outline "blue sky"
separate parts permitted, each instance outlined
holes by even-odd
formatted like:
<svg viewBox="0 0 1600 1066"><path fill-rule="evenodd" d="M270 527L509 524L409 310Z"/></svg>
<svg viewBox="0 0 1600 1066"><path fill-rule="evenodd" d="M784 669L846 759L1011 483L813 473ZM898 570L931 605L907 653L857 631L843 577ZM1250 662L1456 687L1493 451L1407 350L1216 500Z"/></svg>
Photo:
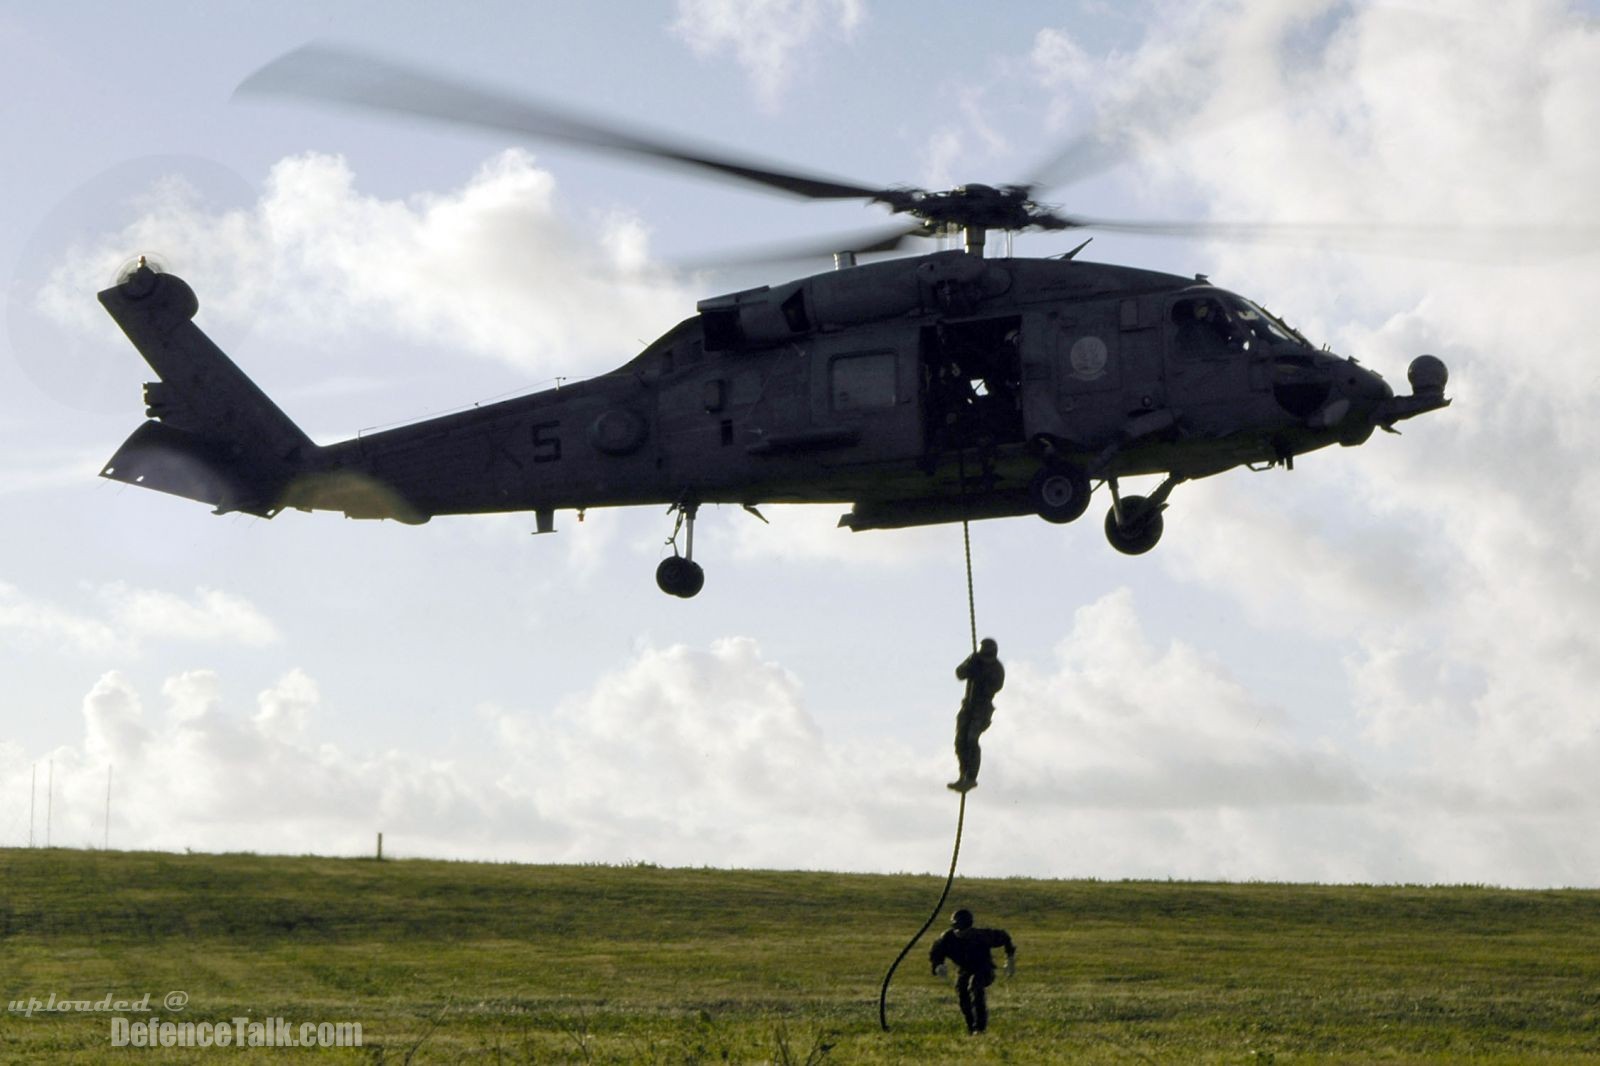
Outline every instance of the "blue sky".
<svg viewBox="0 0 1600 1066"><path fill-rule="evenodd" d="M1152 123L1161 150L1060 194L1065 210L1107 216L1527 226L1505 256L1445 247L1435 258L1096 237L1086 257L1212 277L1400 383L1412 356L1431 350L1450 363L1456 406L1363 446L1304 457L1293 474L1235 472L1178 489L1161 547L1139 560L1114 554L1098 530L1103 499L1070 528L1021 518L973 526L980 628L999 639L1009 668L964 854L970 873L1596 884L1596 639L1596 381L1588 316L1597 263L1548 235L1595 226L1600 39L1586 4L1009 4L981 20L937 6L824 0L737 4L687 0L650 6L495 5L60 5L0 15L11 102L0 119L0 265L8 281L0 363L0 671L0 845L27 842L29 779L55 763L54 841L100 843L107 764L114 766L112 846L363 853L379 829L395 853L512 859L934 871L949 841L953 668L967 644L960 527L858 535L832 529L840 508L703 511L696 542L708 586L693 602L662 597L651 578L671 521L653 509L558 516L558 536L531 539L531 515L436 520L421 529L294 513L263 522L99 480L94 473L139 421L146 367L93 301L128 256L154 252L198 291L201 325L319 441L620 364L706 297L803 271L681 272L655 265L881 221L862 207L808 205L496 135L230 96L248 73L307 40L334 41L847 178L926 185L1015 179L1068 136L1097 124ZM1052 255L1076 240L1025 234L1017 254ZM617 261L645 269L638 285L606 281Z"/></svg>

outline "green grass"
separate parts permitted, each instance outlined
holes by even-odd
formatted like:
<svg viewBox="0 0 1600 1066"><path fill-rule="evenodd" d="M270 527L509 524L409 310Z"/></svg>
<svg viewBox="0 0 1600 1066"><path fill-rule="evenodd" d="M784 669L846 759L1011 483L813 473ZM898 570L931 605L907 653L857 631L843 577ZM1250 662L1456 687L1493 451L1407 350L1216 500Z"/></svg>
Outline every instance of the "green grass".
<svg viewBox="0 0 1600 1066"><path fill-rule="evenodd" d="M992 1032L967 1039L950 988L927 976L925 939L900 968L890 993L890 1034L878 1030L876 1000L883 972L935 901L943 880L931 877L269 857L0 850L0 998L136 996L189 992L188 1008L162 1017L212 1022L239 1016L362 1023L364 1048L320 1051L112 1050L106 1014L0 1015L0 1061L237 1061L562 1063L1335 1062L1600 1062L1600 892L960 879L951 900L1010 930L1019 943L1020 976L991 990Z"/></svg>

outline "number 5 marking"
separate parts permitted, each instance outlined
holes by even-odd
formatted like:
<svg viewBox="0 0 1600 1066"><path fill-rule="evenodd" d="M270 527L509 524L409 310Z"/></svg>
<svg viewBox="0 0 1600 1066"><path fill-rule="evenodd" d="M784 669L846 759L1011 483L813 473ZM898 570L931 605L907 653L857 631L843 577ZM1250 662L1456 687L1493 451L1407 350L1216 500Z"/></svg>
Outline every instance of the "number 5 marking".
<svg viewBox="0 0 1600 1066"><path fill-rule="evenodd" d="M536 463L559 461L562 455L561 440L555 432L559 427L559 421L549 421L532 424L533 460Z"/></svg>

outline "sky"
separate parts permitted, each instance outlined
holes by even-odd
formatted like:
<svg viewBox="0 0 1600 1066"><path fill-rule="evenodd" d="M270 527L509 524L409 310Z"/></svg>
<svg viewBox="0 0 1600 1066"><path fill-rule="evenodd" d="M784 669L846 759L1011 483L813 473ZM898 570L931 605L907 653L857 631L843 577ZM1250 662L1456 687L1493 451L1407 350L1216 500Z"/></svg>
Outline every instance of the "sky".
<svg viewBox="0 0 1600 1066"><path fill-rule="evenodd" d="M951 738L969 632L960 526L855 534L833 528L843 507L703 508L695 542L706 590L689 602L661 595L652 580L672 519L654 508L558 514L555 536L531 537L532 515L439 518L420 528L293 512L260 521L95 476L141 417L146 366L93 299L135 255L153 255L197 290L201 326L319 443L616 367L710 296L827 269L828 263L690 270L757 245L881 225L873 208L807 204L504 135L231 95L252 71L311 40L348 46L807 169L883 185L1016 181L1076 134L1100 129L1141 147L1124 165L1045 196L1068 213L1105 217L1372 224L1379 235L1352 248L1096 237L1082 258L1211 277L1404 387L1406 364L1425 351L1447 361L1454 405L1355 447L1301 456L1293 472L1233 472L1178 487L1157 550L1128 559L1104 543L1104 493L1069 527L1024 517L972 525L977 627L998 640L1008 672L966 822L961 868L967 875L1600 886L1600 711L1600 375L1592 325L1600 249L1600 30L1592 3L1222 1L958 5L859 0L705 0L617 5L491 2L222 5L162 1L133 7L71 2L0 10L7 102L0 114L0 312L0 844L365 855L383 831L386 854L514 861L943 872L955 819ZM1024 233L1016 255L1055 255L1082 237Z"/></svg>

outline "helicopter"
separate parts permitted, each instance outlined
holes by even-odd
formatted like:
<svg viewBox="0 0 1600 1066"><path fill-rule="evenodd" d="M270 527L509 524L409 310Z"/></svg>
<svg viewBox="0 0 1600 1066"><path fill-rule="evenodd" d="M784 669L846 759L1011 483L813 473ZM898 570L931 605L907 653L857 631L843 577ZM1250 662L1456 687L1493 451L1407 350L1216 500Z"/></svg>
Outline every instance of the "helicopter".
<svg viewBox="0 0 1600 1066"><path fill-rule="evenodd" d="M1445 363L1421 354L1408 367L1409 395L1398 395L1378 373L1313 343L1256 302L1195 277L1077 259L1087 242L1052 258L985 255L988 233L1099 228L1133 232L1203 231L1204 224L1115 222L1062 214L1034 194L1107 164L1074 142L1029 182L934 191L849 182L675 142L357 53L311 45L272 62L241 85L239 93L284 96L490 127L685 167L807 199L863 199L906 217L889 228L833 238L800 254L834 253L833 270L713 297L617 369L593 378L325 445L316 444L193 322L199 300L188 283L141 257L97 298L158 376L144 387L146 418L104 466L100 476L211 504L215 513L272 517L289 508L419 525L438 515L532 511L537 533L553 532L556 511L663 504L677 517L655 580L664 593L690 599L704 588L704 569L694 558L694 526L700 506L811 503L848 505L839 526L861 532L1032 514L1057 525L1079 520L1100 486L1110 495L1103 533L1117 552L1140 556L1160 541L1170 494L1179 484L1236 469L1292 468L1296 456L1331 445L1356 446L1399 422L1449 405ZM962 247L864 263L859 257L955 234ZM1122 493L1122 478L1162 475L1147 496Z"/></svg>

